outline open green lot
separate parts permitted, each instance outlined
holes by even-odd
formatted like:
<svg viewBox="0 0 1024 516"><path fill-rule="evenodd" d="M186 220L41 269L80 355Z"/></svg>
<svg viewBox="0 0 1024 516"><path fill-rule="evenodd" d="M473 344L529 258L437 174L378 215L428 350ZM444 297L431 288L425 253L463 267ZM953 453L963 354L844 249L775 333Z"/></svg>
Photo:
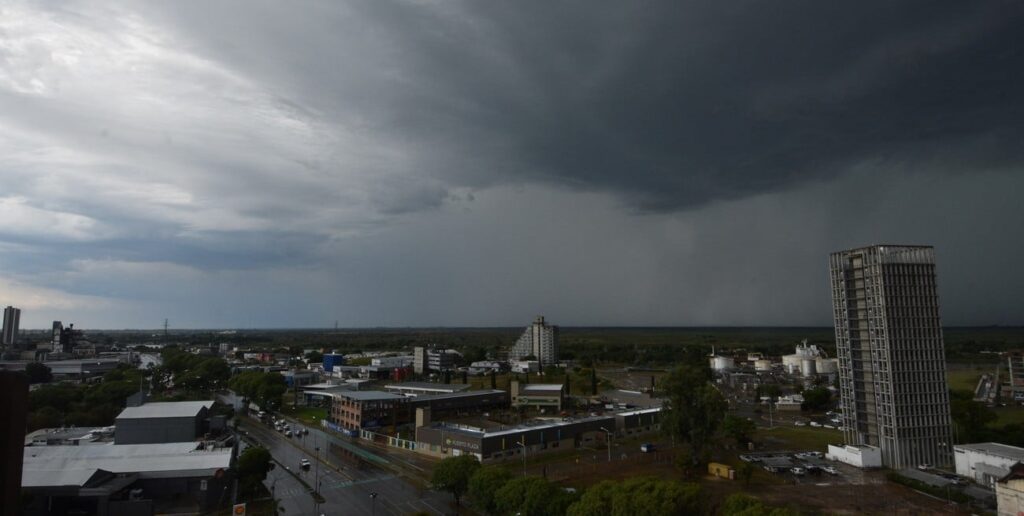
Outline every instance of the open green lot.
<svg viewBox="0 0 1024 516"><path fill-rule="evenodd" d="M958 367L951 364L947 372L947 379L950 389L955 390L964 390L972 392L975 390L978 381L982 374L994 372L994 367L988 366L966 366Z"/></svg>
<svg viewBox="0 0 1024 516"><path fill-rule="evenodd" d="M282 411L286 414L299 420L308 425L319 425L319 422L327 417L327 413L325 408L317 407L300 407L296 408L291 406L285 406Z"/></svg>
<svg viewBox="0 0 1024 516"><path fill-rule="evenodd" d="M777 426L771 429L765 428L758 428L755 439L766 444L769 448L791 450L808 450L825 451L828 444L834 444L841 443L843 439L842 433L837 430L809 427L783 426Z"/></svg>

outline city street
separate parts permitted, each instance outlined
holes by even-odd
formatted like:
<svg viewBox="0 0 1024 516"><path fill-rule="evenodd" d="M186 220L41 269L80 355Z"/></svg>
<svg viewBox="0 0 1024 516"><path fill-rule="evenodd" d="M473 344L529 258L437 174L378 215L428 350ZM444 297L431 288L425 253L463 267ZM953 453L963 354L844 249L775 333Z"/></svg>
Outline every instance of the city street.
<svg viewBox="0 0 1024 516"><path fill-rule="evenodd" d="M240 429L249 432L249 437L268 449L280 465L267 480L268 489L276 481L275 496L281 500L287 514L317 514L334 515L353 514L404 515L419 511L440 515L451 513L448 506L452 496L445 493L419 489L413 484L367 459L371 454L337 438L327 435L319 430L311 428L309 434L302 437L287 437L264 424L243 418ZM317 508L314 500L307 490L290 472L294 472L310 487L314 487L319 477L320 491L326 501ZM309 471L303 471L300 467L301 458L308 458L313 464ZM328 453L331 444L340 449L351 453ZM319 471L316 465L319 456Z"/></svg>

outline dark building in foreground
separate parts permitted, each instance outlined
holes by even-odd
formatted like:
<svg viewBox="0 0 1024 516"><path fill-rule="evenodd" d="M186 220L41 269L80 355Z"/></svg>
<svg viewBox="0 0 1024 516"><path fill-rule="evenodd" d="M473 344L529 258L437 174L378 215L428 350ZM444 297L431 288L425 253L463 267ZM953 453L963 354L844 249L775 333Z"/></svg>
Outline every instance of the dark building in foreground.
<svg viewBox="0 0 1024 516"><path fill-rule="evenodd" d="M830 271L840 383L841 407L843 412L846 444L880 447L884 466L896 469L926 464L950 464L952 452L951 421L942 329L940 320L933 247L925 246L878 245L834 253L830 257Z"/></svg>
<svg viewBox="0 0 1024 516"><path fill-rule="evenodd" d="M0 370L0 433L0 493L0 514L17 514L22 475L22 452L27 421L28 399L28 382L26 377L19 373Z"/></svg>

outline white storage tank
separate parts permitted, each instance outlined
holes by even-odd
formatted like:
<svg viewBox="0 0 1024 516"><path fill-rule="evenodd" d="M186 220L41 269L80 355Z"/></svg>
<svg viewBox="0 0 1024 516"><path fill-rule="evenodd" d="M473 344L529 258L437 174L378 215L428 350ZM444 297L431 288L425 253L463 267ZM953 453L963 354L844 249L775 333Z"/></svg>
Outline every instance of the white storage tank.
<svg viewBox="0 0 1024 516"><path fill-rule="evenodd" d="M800 354L790 354L782 356L782 363L784 368L788 373L792 374L800 369L802 360L804 356Z"/></svg>
<svg viewBox="0 0 1024 516"><path fill-rule="evenodd" d="M734 359L731 357L720 356L712 357L712 361L711 366L713 370L718 371L728 371L734 369Z"/></svg>
<svg viewBox="0 0 1024 516"><path fill-rule="evenodd" d="M816 359L812 358L804 358L801 362L800 368L801 372L804 377L808 377L812 376L816 374Z"/></svg>
<svg viewBox="0 0 1024 516"><path fill-rule="evenodd" d="M832 374L837 372L838 360L834 358L826 358L820 357L816 359L816 368L818 374Z"/></svg>
<svg viewBox="0 0 1024 516"><path fill-rule="evenodd" d="M764 372L771 371L772 367L771 361L767 359L759 359L755 361L755 371Z"/></svg>

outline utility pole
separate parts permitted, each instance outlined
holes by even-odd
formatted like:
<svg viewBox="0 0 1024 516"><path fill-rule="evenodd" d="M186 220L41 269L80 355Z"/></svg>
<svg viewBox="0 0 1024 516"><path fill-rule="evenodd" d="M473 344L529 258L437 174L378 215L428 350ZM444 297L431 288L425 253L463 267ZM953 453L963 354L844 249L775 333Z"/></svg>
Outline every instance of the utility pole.
<svg viewBox="0 0 1024 516"><path fill-rule="evenodd" d="M164 335L165 339L167 338L168 334L169 321L166 317L163 324Z"/></svg>
<svg viewBox="0 0 1024 516"><path fill-rule="evenodd" d="M612 444L612 432L601 426L601 430L605 431L607 435L608 462L611 462Z"/></svg>

